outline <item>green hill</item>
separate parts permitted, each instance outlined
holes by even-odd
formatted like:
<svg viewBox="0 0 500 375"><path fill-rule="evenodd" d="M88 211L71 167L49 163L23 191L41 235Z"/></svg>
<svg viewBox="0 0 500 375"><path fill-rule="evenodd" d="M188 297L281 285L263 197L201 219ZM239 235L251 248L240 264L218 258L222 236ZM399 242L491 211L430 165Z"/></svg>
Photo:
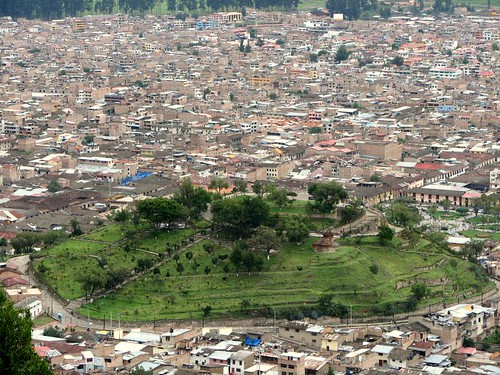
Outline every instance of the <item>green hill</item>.
<svg viewBox="0 0 500 375"><path fill-rule="evenodd" d="M129 276L140 259L162 262L161 255L168 249L181 248L178 259L167 259L155 272L150 271L116 291L80 308L80 313L100 318L105 314L120 314L122 320L180 319L201 318L203 309L208 305L212 308L211 317L232 317L269 313L273 307L279 315L302 314L316 314L318 298L325 294L332 294L334 302L352 306L355 315L385 314L397 308L410 294L410 283L417 281L430 285L431 294L421 304L449 302L478 293L492 285L477 266L451 256L447 252L437 249L426 240L411 243L396 237L390 245L380 246L376 237L341 240L334 252L316 253L312 250L312 238L300 246L288 244L266 261L260 273L236 272L229 260L230 249L222 244L210 256L203 248L204 241L191 245L193 231L187 230L148 232L144 230L132 241L124 239L121 233L131 229L112 225L91 234L75 239L70 239L56 246L37 253L32 266L64 299L73 299L84 296L80 275L102 269L108 273L121 267ZM379 266L376 274L369 271L372 264ZM182 263L182 274L178 272L177 263Z"/></svg>

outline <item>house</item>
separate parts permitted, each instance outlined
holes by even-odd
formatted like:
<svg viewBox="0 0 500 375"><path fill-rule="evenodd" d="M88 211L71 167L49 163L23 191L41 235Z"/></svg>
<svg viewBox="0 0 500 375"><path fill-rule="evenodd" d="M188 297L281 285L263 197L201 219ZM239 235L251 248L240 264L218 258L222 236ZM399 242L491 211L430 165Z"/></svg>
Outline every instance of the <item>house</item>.
<svg viewBox="0 0 500 375"><path fill-rule="evenodd" d="M291 321L293 322L288 322L280 326L278 332L280 337L284 339L288 339L311 347L320 348L322 341L322 334L324 330L324 327L316 325L310 325L309 323L297 321Z"/></svg>
<svg viewBox="0 0 500 375"><path fill-rule="evenodd" d="M447 356L441 355L433 354L424 359L424 364L434 367L447 367L451 366L451 362L449 361Z"/></svg>
<svg viewBox="0 0 500 375"><path fill-rule="evenodd" d="M418 360L418 356L413 352L409 350L399 349L394 349L389 355L389 367L399 369L407 369L411 365L415 364Z"/></svg>
<svg viewBox="0 0 500 375"><path fill-rule="evenodd" d="M42 301L39 299L35 297L29 297L25 299L18 302L13 305L18 309L25 309L29 310L30 315L32 319L33 319L39 316L43 312Z"/></svg>
<svg viewBox="0 0 500 375"><path fill-rule="evenodd" d="M160 343L169 347L176 349L188 349L192 348L192 345L201 334L200 330L184 329L175 329L171 328L168 333L161 334L160 339Z"/></svg>
<svg viewBox="0 0 500 375"><path fill-rule="evenodd" d="M310 355L306 357L305 364L305 375L326 375L330 367L330 363L326 358L317 356Z"/></svg>
<svg viewBox="0 0 500 375"><path fill-rule="evenodd" d="M396 348L392 346L382 345L377 345L371 349L371 352L376 354L376 363L379 367L388 366L389 362L389 354Z"/></svg>
<svg viewBox="0 0 500 375"><path fill-rule="evenodd" d="M278 370L280 374L295 375L301 375L305 374L305 357L306 357L304 353L292 352L286 352L279 355L278 362Z"/></svg>
<svg viewBox="0 0 500 375"><path fill-rule="evenodd" d="M252 366L254 362L254 353L250 351L240 350L230 356L229 374L236 375L240 375L244 373L246 369Z"/></svg>

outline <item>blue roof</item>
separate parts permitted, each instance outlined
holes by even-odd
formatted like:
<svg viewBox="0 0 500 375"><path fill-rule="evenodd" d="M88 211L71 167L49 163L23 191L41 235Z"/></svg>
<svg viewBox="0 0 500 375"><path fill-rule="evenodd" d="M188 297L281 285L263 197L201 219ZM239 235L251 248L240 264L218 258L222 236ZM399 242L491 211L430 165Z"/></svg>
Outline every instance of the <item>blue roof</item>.
<svg viewBox="0 0 500 375"><path fill-rule="evenodd" d="M247 336L244 341L244 344L248 346L259 346L262 341L262 340L255 338L249 337Z"/></svg>

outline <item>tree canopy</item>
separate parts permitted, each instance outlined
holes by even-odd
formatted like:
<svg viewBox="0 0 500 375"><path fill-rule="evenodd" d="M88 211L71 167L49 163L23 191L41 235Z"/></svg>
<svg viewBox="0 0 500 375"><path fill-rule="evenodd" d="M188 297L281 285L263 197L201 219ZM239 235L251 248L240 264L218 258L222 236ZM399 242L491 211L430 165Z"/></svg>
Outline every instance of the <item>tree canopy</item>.
<svg viewBox="0 0 500 375"><path fill-rule="evenodd" d="M185 218L185 209L179 202L173 199L169 199L162 197L147 199L137 202L136 206L137 210L141 217L150 222L153 227L158 228L164 225L170 226L173 222L179 221Z"/></svg>
<svg viewBox="0 0 500 375"><path fill-rule="evenodd" d="M240 197L213 201L212 207L213 221L215 227L233 236L248 236L252 230L266 223L269 218L269 207L260 197L254 197L245 196Z"/></svg>
<svg viewBox="0 0 500 375"><path fill-rule="evenodd" d="M153 13L156 7L159 7L163 1L151 0L52 0L23 0L19 1L7 0L0 0L0 16L11 16L15 18L26 18L31 19L35 18L50 19L55 19L67 16L73 17L82 15L87 12L91 12L105 14L113 14L117 10L123 13L143 15L147 13ZM167 10L171 12L188 12L193 13L198 10L207 10L216 11L233 9L234 10L241 10L242 3L235 0L166 0ZM255 0L253 1L246 1L244 5L250 7L260 9L272 9L279 10L296 9L300 0Z"/></svg>
<svg viewBox="0 0 500 375"><path fill-rule="evenodd" d="M345 188L340 184L336 182L331 182L327 183L314 183L308 186L308 194L312 197L313 201L308 203L308 209L313 212L322 213L331 213L339 202L346 200L348 198L348 194Z"/></svg>
<svg viewBox="0 0 500 375"><path fill-rule="evenodd" d="M21 312L15 308L11 302L7 300L3 292L0 292L0 373L14 375L48 375L53 374L46 362L36 354L33 348L31 339L32 323L29 312L25 311Z"/></svg>
<svg viewBox="0 0 500 375"><path fill-rule="evenodd" d="M199 187L195 187L190 179L183 179L180 184L179 189L174 195L174 199L188 209L190 216L199 216L202 212L206 211L209 204L211 200L211 194L204 189Z"/></svg>

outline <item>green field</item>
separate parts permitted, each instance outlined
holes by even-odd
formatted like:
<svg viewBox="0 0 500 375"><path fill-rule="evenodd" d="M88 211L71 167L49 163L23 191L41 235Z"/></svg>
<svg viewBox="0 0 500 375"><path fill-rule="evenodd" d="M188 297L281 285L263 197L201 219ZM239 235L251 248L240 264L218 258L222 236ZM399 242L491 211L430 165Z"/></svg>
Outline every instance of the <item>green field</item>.
<svg viewBox="0 0 500 375"><path fill-rule="evenodd" d="M500 241L500 233L491 232L474 230L468 230L461 233L461 234L467 237L476 239L489 240Z"/></svg>
<svg viewBox="0 0 500 375"><path fill-rule="evenodd" d="M193 235L193 231L188 229L184 230L153 232L146 231L133 240L129 241L129 249L125 249L124 236L126 228L113 224L106 227L76 239L69 239L62 243L39 252L33 255L33 266L43 280L52 286L62 298L70 300L81 298L84 294L79 278L86 273L91 273L93 269L104 266L106 270L122 268L131 273L136 266L139 259L150 259L156 262L160 259L157 254L167 252L167 246L179 245ZM42 268L46 268L43 272L39 272Z"/></svg>
<svg viewBox="0 0 500 375"><path fill-rule="evenodd" d="M203 308L208 305L212 307L212 317L235 317L248 314L248 310L242 311L242 304L253 310L263 310L271 306L279 311L314 305L322 293L332 293L336 302L352 305L357 314L369 314L373 306L404 300L410 293L410 287L395 290L396 281L449 279L447 285L431 287L432 295L427 302L438 302L455 299L456 293L471 295L487 285L485 279L472 272L469 263L459 260L452 262L447 254L437 250L424 240L413 246L411 251L400 250L403 240L395 239L390 246L380 246L376 238L364 238L360 244L352 240L342 240L342 245L333 253L315 253L311 247L313 240L309 240L301 246L287 245L275 256L265 263L262 272L236 272L228 259L222 260L214 266L211 258L229 255L230 249L221 246L210 258L199 243L189 248L193 255L191 262L182 254L179 260L186 269L181 275L175 269L175 263L172 259L161 267L159 275L148 274L144 277L129 284L113 294L81 307L78 312L100 318L105 314L120 314L123 320L182 319L201 318ZM370 273L369 266L376 263L380 271L375 275ZM443 261L440 267L423 271L422 267L431 266ZM211 271L207 275L204 271L207 267Z"/></svg>

